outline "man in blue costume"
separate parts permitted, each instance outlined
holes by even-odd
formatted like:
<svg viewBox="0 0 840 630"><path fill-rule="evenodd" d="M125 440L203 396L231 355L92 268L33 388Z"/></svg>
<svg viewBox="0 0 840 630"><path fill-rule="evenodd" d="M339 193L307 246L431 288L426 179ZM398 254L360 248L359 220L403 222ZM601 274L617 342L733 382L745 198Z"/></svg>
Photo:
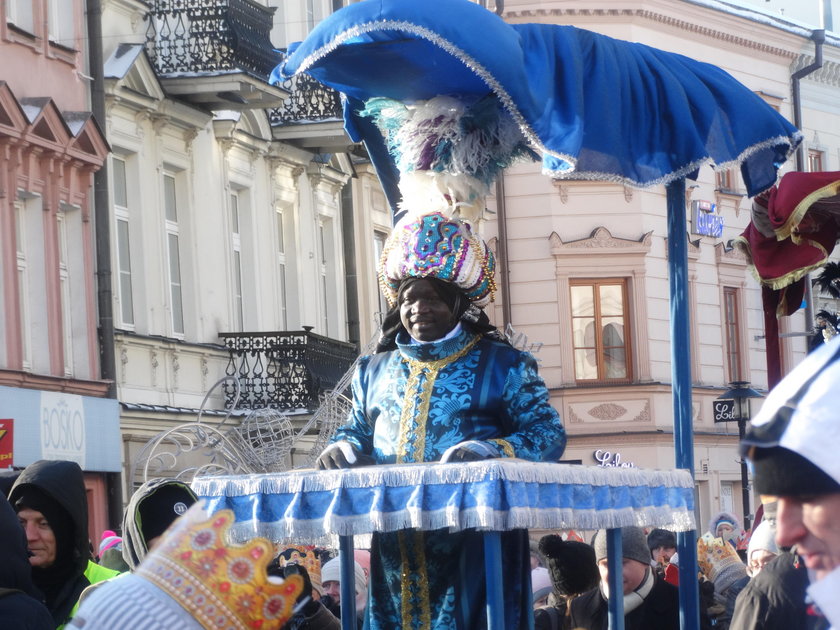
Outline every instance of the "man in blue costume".
<svg viewBox="0 0 840 630"><path fill-rule="evenodd" d="M356 465L422 462L455 462L510 456L535 461L557 461L565 448L565 432L532 356L514 348L497 333L482 309L494 298L494 255L466 222L435 212L403 218L387 241L379 269L380 284L390 304L376 354L361 359L353 381L353 409L347 425L339 429L317 462L321 468L343 468ZM470 630L486 627L483 536L474 530L458 532L405 530L374 534L372 544L369 603L364 626L371 630L424 628ZM531 606L529 545L525 529L502 533L506 629L527 628L527 609Z"/></svg>

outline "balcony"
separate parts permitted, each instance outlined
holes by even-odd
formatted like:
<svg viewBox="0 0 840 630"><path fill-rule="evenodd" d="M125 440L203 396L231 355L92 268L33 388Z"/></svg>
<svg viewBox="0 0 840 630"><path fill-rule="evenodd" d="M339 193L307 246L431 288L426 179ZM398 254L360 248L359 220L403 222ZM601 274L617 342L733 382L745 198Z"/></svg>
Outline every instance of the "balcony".
<svg viewBox="0 0 840 630"><path fill-rule="evenodd" d="M254 0L150 0L147 16L146 49L164 89L170 94L209 110L228 109L234 110L278 107L289 92L267 83L268 75L281 59L281 55L274 50L269 37L274 9L262 6Z"/></svg>
<svg viewBox="0 0 840 630"><path fill-rule="evenodd" d="M237 408L242 409L274 408L283 410L302 409L313 411L318 407L320 394L333 388L352 365L359 352L354 344L339 341L313 333L306 326L304 331L294 332L241 333L219 333L229 353L229 359L225 373L240 380L241 395ZM230 385L225 391L225 405L228 409L234 404L235 388Z"/></svg>
<svg viewBox="0 0 840 630"><path fill-rule="evenodd" d="M338 92L325 86L307 74L301 74L282 82L281 87L291 95L279 106L269 110L269 119L273 129L273 138L319 153L345 152L353 144L344 131L342 105Z"/></svg>

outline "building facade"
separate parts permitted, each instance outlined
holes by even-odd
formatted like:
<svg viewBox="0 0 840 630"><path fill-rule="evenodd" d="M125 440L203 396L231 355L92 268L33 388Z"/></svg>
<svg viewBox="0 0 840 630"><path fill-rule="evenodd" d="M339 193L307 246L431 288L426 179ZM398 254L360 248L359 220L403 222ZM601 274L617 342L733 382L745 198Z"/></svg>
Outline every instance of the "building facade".
<svg viewBox="0 0 840 630"><path fill-rule="evenodd" d="M542 175L537 164L509 168L503 179L504 198L490 201L496 213L484 231L505 258L500 265L501 301L495 307L495 323L506 324L506 310L514 329L543 344L538 354L542 372L570 436L565 459L589 465L669 468L674 466L665 198L664 187L640 191L609 183L551 179ZM749 223L751 206L736 169L716 173L707 165L687 188L688 260L697 514L701 529L711 514L722 508L743 516L737 423L713 421L715 399L734 381L750 381L753 387L766 392L767 385L761 293L743 257L728 244ZM507 21L567 24L678 53L722 67L792 121L791 73L813 61L814 46L807 28L750 11L693 1L598 2L506 0L503 16ZM829 35L824 69L802 81L804 150L814 170L838 170L838 86L835 73L839 41ZM783 362L788 370L804 356L807 345L802 335L783 338ZM800 312L782 322L782 333L804 333L811 327ZM818 307L827 299L816 295Z"/></svg>
<svg viewBox="0 0 840 630"><path fill-rule="evenodd" d="M215 3L106 0L103 4L105 131L112 149L108 167L111 262L113 289L115 376L120 403L126 494L146 474L134 468L148 464L148 441L179 425L196 421L203 404L206 422L218 422L237 397L229 381L213 389L225 376L235 376L242 386L233 425L253 410L271 406L291 416L297 428L318 405L318 393L335 383L376 330L377 287L371 259L389 215L372 169L344 136L337 94L290 82L270 86L267 76L283 57L274 41L287 24L306 25L305 11L312 4L225 0ZM156 474L176 473L181 463L167 462ZM320 15L332 8L324 3Z"/></svg>
<svg viewBox="0 0 840 630"><path fill-rule="evenodd" d="M94 541L109 522L108 508L121 468L118 402L108 397L108 383L101 378L97 325L92 187L94 174L104 164L109 149L98 122L91 115L84 1L11 0L0 5L0 161L0 416L2 420L2 467L22 467L41 459L75 460L83 468L88 492L91 536Z"/></svg>

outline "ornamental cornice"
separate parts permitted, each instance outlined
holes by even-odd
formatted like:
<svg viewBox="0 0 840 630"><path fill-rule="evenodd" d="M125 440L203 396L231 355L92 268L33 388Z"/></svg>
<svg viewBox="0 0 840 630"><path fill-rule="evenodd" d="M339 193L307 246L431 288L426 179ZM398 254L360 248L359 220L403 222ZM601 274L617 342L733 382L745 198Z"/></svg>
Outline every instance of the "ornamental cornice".
<svg viewBox="0 0 840 630"><path fill-rule="evenodd" d="M748 262L745 252L740 249L742 248L728 246L723 241L715 245L715 256L717 265L727 264L745 268Z"/></svg>
<svg viewBox="0 0 840 630"><path fill-rule="evenodd" d="M629 18L637 18L666 25L675 28L764 53L793 59L797 56L795 52L714 28L647 9L601 9L556 8L546 9L505 10L504 17L508 19L512 18L530 20L537 18L550 18L559 23L568 24L576 17L586 18L597 17L618 18L625 21Z"/></svg>
<svg viewBox="0 0 840 630"><path fill-rule="evenodd" d="M621 254L647 254L650 250L652 238L652 231L646 233L636 240L614 237L606 227L601 226L595 229L588 238L568 242L564 242L560 236L554 231L549 237L550 248L552 256L577 255L586 251L599 250L606 254L612 253Z"/></svg>

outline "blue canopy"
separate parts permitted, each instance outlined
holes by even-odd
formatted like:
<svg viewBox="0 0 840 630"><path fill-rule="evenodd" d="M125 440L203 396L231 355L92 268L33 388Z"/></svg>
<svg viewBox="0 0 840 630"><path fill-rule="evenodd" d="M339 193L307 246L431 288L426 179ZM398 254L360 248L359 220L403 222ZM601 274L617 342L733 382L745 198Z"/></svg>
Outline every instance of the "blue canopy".
<svg viewBox="0 0 840 630"><path fill-rule="evenodd" d="M570 26L507 23L493 13L467 0L365 0L342 9L321 22L303 43L292 47L286 62L272 73L275 81L304 71L348 97L344 121L353 140L367 142L383 183L390 188L396 174L374 125L355 116L362 100L382 96L409 103L443 94L478 96L493 91L515 119L527 139L543 154L543 172L552 176L617 182L640 188L667 183L692 173L707 161L719 169L739 165L750 197L775 184L778 169L802 138L796 128L749 89L718 67L637 43L621 41Z"/></svg>

